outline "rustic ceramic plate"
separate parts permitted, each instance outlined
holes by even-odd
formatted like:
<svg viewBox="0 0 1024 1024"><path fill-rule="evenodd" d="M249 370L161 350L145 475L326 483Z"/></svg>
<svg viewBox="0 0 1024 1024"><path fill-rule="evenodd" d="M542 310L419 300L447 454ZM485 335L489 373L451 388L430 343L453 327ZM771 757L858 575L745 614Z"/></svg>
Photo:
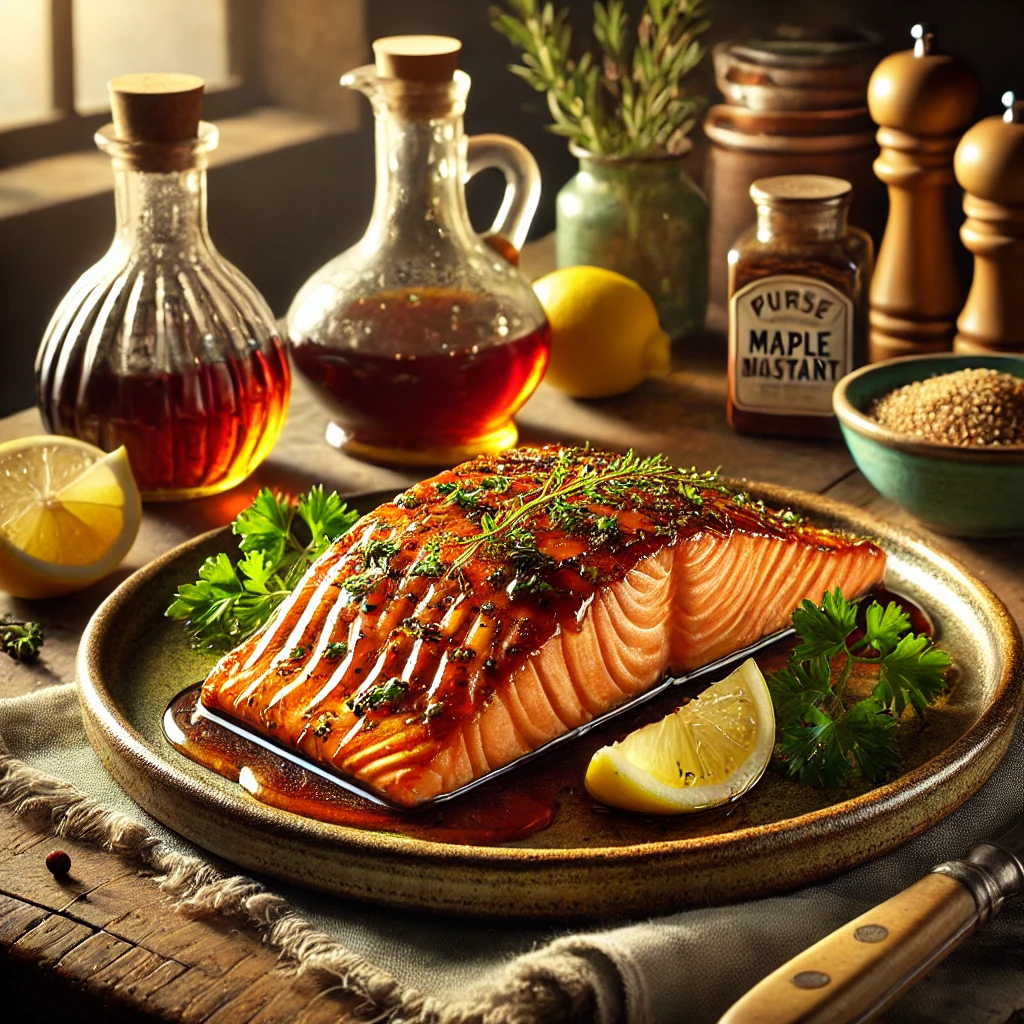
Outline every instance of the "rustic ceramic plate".
<svg viewBox="0 0 1024 1024"><path fill-rule="evenodd" d="M233 538L222 529L187 542L133 575L99 608L83 636L78 665L80 693L88 735L108 770L128 794L155 817L196 843L246 868L361 900L462 914L533 917L663 913L685 905L757 897L816 881L882 854L929 827L979 790L1006 750L1021 702L1022 639L1008 612L991 592L957 563L900 529L821 497L770 486L748 485L753 493L772 504L792 506L820 523L875 536L888 553L887 585L924 607L960 672L954 688L921 725L905 728L903 775L873 790L815 791L770 772L737 803L697 815L661 818L606 811L588 798L580 783L593 750L671 708L654 702L630 720L620 719L495 782L494 801L557 784L554 820L548 828L504 846L465 846L323 823L260 803L237 785L182 756L164 738L161 722L167 704L179 691L204 676L212 660L189 650L181 626L162 617L177 585L193 579L203 557L233 547ZM357 504L368 509L387 496L370 496Z"/></svg>

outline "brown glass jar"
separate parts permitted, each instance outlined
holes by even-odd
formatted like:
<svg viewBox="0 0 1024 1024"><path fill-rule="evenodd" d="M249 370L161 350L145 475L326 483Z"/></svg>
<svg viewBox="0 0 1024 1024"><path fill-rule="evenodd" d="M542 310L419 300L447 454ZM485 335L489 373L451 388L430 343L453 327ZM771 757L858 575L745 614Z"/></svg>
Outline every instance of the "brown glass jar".
<svg viewBox="0 0 1024 1024"><path fill-rule="evenodd" d="M846 222L853 187L846 180L820 175L788 175L758 179L749 188L757 213L757 224L742 235L729 253L729 321L728 420L738 431L752 434L839 437L839 431L830 400L836 381L866 361L867 293L874 258L870 235Z"/></svg>

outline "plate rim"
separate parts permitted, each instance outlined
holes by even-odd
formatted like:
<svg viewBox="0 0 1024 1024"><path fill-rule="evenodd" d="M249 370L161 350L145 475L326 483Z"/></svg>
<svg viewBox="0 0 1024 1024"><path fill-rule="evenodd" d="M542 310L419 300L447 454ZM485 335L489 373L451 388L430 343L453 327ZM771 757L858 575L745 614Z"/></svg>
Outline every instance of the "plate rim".
<svg viewBox="0 0 1024 1024"><path fill-rule="evenodd" d="M386 854L390 856L515 869L534 864L570 867L596 859L633 864L691 852L706 856L728 849L741 858L744 847L760 847L768 838L785 832L795 846L813 838L837 817L879 816L937 788L961 767L1008 736L1021 709L1024 693L1021 682L1024 653L1019 627L995 593L956 558L906 527L885 523L863 509L815 493L733 477L730 482L773 504L802 506L814 516L853 523L866 536L898 538L901 544L926 552L929 560L941 560L944 571L976 590L996 631L1003 657L1002 672L996 691L977 719L954 743L921 765L880 786L834 804L795 817L710 835L617 846L530 848L506 846L462 846L323 822L263 804L245 793L205 786L163 757L122 716L108 687L104 685L101 661L104 631L137 591L164 567L230 530L230 526L219 527L182 542L135 571L104 600L85 627L76 662L77 688L90 741L106 764L93 730L106 745L131 756L138 767L158 775L210 810L242 818L247 827L258 826L270 834L290 833L294 838L332 839L359 854ZM951 803L927 828L953 810L958 803ZM345 496L350 502L383 491ZM984 778L961 801L977 792ZM147 811L147 806L129 793Z"/></svg>

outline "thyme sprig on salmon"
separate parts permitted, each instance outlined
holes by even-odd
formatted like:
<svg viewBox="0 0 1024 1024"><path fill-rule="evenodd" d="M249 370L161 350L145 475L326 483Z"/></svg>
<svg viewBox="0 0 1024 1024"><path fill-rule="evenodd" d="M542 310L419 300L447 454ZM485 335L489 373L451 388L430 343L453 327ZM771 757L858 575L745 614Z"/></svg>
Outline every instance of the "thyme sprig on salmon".
<svg viewBox="0 0 1024 1024"><path fill-rule="evenodd" d="M865 610L862 629L858 627L858 607L837 589L825 593L821 607L806 599L793 614L793 623L800 641L785 667L766 678L775 708L778 739L776 751L788 774L804 784L821 787L842 786L858 775L875 785L885 781L899 764L896 737L897 721L909 705L920 717L947 687L946 674L951 659L925 634L914 634L907 614L893 601L884 607L875 600ZM845 699L851 676L857 665L873 673L874 683L870 696L855 702Z"/></svg>
<svg viewBox="0 0 1024 1024"><path fill-rule="evenodd" d="M487 547L491 553L504 554L513 564L525 562L527 573L536 573L545 563L524 556L536 551L536 535L529 529L532 519L546 515L553 526L573 534L589 526L598 535L616 531L618 521L615 515L593 513L589 505L600 505L611 511L628 503L630 492L642 491L659 497L673 493L683 496L695 510L703 506L702 489L711 488L727 493L729 489L720 483L717 470L702 472L674 467L663 455L640 457L632 449L602 466L585 457L589 451L567 446L559 451L547 474L536 479L537 489L517 495L498 510L481 512L479 534L459 539L464 548L448 571L456 573ZM487 478L481 482L481 489L487 489Z"/></svg>

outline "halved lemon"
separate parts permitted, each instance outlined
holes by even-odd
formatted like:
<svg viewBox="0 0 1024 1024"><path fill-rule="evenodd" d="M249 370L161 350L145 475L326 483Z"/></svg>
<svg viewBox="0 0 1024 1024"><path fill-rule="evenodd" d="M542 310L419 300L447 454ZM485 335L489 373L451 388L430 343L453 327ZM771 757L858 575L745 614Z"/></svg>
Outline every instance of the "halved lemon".
<svg viewBox="0 0 1024 1024"><path fill-rule="evenodd" d="M761 777L769 761L775 740L775 720L771 698L764 678L753 659L749 659L725 679L704 690L698 697L661 720L634 731L622 740L598 750L590 761L584 784L591 795L605 804L633 811L662 814L676 814L702 810L724 804L747 792Z"/></svg>
<svg viewBox="0 0 1024 1024"><path fill-rule="evenodd" d="M23 438L0 445L0 590L20 598L41 598L69 593L85 587L112 571L129 551L140 525L141 501L124 446L110 453L76 439L56 435Z"/></svg>

